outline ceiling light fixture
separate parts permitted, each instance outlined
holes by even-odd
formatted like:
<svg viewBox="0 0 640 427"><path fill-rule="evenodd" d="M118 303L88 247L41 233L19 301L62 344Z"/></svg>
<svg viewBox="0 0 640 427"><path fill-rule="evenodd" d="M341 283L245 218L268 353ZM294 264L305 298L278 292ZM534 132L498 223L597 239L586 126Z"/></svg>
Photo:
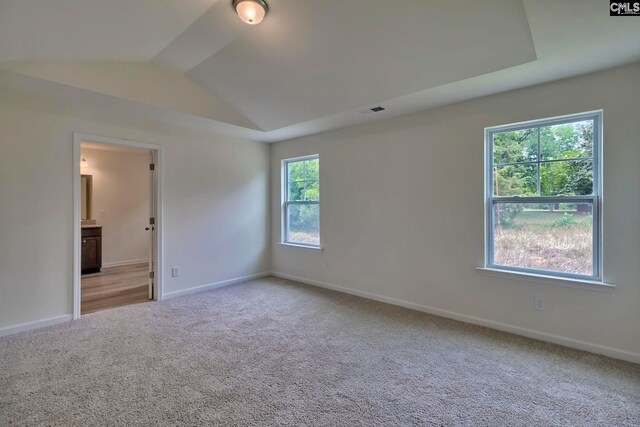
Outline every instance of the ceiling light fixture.
<svg viewBox="0 0 640 427"><path fill-rule="evenodd" d="M267 4L264 0L233 0L232 5L234 9L242 21L251 25L256 25L260 23L269 11L269 8Z"/></svg>

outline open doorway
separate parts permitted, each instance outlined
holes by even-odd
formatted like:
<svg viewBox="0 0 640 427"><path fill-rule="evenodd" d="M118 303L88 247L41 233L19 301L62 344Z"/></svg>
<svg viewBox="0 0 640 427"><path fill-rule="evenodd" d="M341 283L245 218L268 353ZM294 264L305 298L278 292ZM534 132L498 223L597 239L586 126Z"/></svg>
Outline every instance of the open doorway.
<svg viewBox="0 0 640 427"><path fill-rule="evenodd" d="M74 254L74 280L73 313L75 319L92 312L159 299L161 278L159 265L160 241L160 185L159 174L160 147L155 145L86 135L74 134L74 225L75 235Z"/></svg>

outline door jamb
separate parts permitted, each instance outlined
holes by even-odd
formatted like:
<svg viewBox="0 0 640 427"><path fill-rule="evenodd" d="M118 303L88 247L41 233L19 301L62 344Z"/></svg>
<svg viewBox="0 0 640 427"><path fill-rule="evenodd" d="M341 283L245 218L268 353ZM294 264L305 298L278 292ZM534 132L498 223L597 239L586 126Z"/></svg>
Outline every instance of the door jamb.
<svg viewBox="0 0 640 427"><path fill-rule="evenodd" d="M156 174L156 207L156 240L155 245L156 255L154 291L154 300L158 301L162 300L163 274L162 213L162 146L155 144L77 133L73 132L73 231L74 236L73 247L73 279L72 310L73 320L80 319L81 313L81 208L80 192L81 180L80 176L81 146L81 141L93 142L104 144L143 148L155 151L157 155L155 168Z"/></svg>

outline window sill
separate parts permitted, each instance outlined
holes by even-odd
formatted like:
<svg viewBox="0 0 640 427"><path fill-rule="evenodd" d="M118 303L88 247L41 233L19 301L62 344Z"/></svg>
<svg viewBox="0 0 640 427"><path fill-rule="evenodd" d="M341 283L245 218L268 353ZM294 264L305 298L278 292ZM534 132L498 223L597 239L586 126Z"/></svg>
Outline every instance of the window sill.
<svg viewBox="0 0 640 427"><path fill-rule="evenodd" d="M315 246L300 244L283 242L279 242L278 245L292 247L307 249L316 250L320 250L320 251L324 250L323 248L319 246Z"/></svg>
<svg viewBox="0 0 640 427"><path fill-rule="evenodd" d="M513 279L518 280L555 286L567 287L587 290L601 292L609 292L615 289L616 285L608 284L603 282L590 280L571 278L559 277L541 274L513 271L499 269L486 267L478 267L477 270L482 273L498 277L509 277Z"/></svg>

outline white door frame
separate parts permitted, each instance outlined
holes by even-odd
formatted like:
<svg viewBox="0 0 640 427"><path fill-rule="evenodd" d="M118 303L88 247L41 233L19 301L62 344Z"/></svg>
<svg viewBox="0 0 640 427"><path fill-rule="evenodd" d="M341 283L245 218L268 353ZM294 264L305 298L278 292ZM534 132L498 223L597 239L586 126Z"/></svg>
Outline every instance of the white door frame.
<svg viewBox="0 0 640 427"><path fill-rule="evenodd" d="M80 319L81 313L81 197L80 193L81 181L80 165L81 159L81 145L82 141L155 150L157 162L155 166L156 176L156 204L155 208L156 212L155 224L156 232L155 250L156 256L154 292L154 300L161 300L163 284L162 221L162 146L155 144L84 134L73 132L73 228L74 232L73 251L73 298L72 303L74 320Z"/></svg>

